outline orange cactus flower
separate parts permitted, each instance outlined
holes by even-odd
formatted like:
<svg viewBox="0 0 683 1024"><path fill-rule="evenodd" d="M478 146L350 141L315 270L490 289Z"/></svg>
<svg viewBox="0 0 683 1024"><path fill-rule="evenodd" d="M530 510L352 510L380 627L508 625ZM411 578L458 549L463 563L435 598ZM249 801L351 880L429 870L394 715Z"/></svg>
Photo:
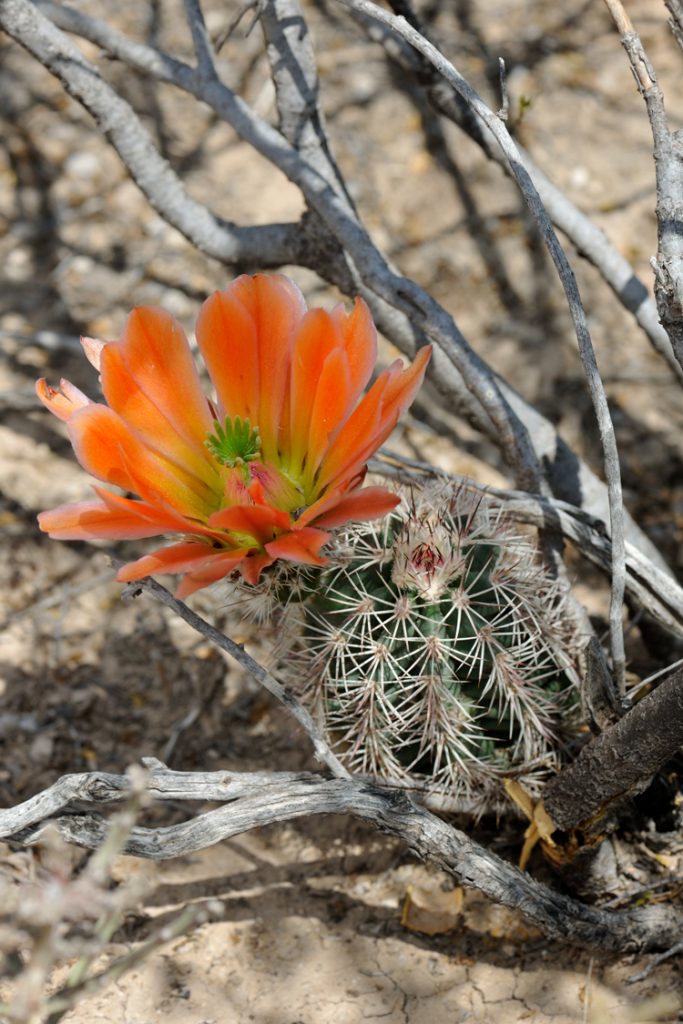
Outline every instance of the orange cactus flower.
<svg viewBox="0 0 683 1024"><path fill-rule="evenodd" d="M326 563L321 550L330 537L329 529L352 520L380 518L400 500L382 487L361 487L369 458L385 440L421 385L431 349L422 347L408 369L398 360L382 373L359 403L376 362L376 332L366 305L359 298L349 314L340 305L331 311L308 309L298 287L282 275L242 276L204 302L196 327L197 342L217 394L211 402L204 396L188 342L179 324L162 309L142 307L131 312L120 341L105 343L83 338L86 355L100 372L105 404L94 403L66 380L55 390L42 379L35 385L40 400L66 424L77 459L98 480L138 496L135 500L95 485L97 500L62 506L39 514L40 528L57 539L118 539L176 535L178 539L119 569L117 579L128 582L158 572L181 574L178 596L184 597L237 570L249 583L256 583L263 569L279 559L318 565Z"/></svg>

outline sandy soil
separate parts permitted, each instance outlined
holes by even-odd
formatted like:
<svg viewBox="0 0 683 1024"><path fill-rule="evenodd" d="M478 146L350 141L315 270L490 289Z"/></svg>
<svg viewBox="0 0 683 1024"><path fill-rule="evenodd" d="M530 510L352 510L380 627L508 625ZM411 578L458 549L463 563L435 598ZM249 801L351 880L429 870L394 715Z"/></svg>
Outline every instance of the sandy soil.
<svg viewBox="0 0 683 1024"><path fill-rule="evenodd" d="M176 769L314 768L310 751L266 695L186 628L146 599L123 605L104 553L86 545L54 543L37 532L36 512L88 494L88 482L73 458L63 430L31 397L34 378L65 376L94 395L97 382L76 347L79 333L113 338L133 304L159 304L173 312L190 330L200 301L227 278L224 268L197 253L150 209L88 118L49 76L7 39L0 39L0 90L0 518L7 553L0 563L0 802L7 807L50 785L64 771L121 770L144 755L158 756ZM124 857L115 871L119 882L141 875L146 888L107 955L122 954L186 902L221 900L221 912L67 1015L70 1023L148 1024L162 1018L170 1024L344 1024L362 1020L563 1024L682 1019L642 1001L680 989L679 966L665 963L637 986L625 981L643 962L608 960L554 946L511 914L469 891L453 931L430 937L401 926L399 911L410 886L441 893L450 882L371 829L332 817L266 829L172 863L150 866ZM390 77L379 54L332 4L307 7L320 61L324 100L335 148L368 226L393 259L449 308L473 343L520 391L558 422L565 437L599 470L599 448L562 294L511 185L455 129L445 128L450 167L426 144L417 105ZM569 10L535 0L483 0L444 7L438 22L444 47L496 107L500 102L487 81L499 53L507 58L512 114L526 107L516 131L541 166L609 233L646 281L656 242L649 130L622 53L600 5L574 2ZM678 385L593 271L575 260L619 434L627 504L676 569L681 562L683 415ZM106 74L141 109L164 152L185 175L191 191L222 214L248 224L290 219L302 210L298 192L230 132L170 88L136 84L128 72L112 63ZM419 407L402 438L418 454L490 482L504 479L497 454L462 422L451 419L452 440L438 440L418 424ZM674 124L681 124L680 57L668 36L663 6L642 0L631 7L671 105ZM258 28L247 39L239 31L223 50L227 78L263 115L275 116ZM158 30L165 46L188 47L176 4L158 5L160 25L147 24L145 9L127 0L116 7L120 26L142 38ZM596 616L605 608L605 587L577 567L577 586ZM524 827L512 821L485 838L514 859ZM630 668L636 676L660 665L631 627ZM311 302L328 302L334 296L312 272L292 270ZM496 251L504 269L498 288L490 285L485 246ZM247 625L231 622L232 633L265 655L264 644ZM207 4L209 27L219 30L233 14L217 2ZM190 729L179 728L189 707L201 710Z"/></svg>

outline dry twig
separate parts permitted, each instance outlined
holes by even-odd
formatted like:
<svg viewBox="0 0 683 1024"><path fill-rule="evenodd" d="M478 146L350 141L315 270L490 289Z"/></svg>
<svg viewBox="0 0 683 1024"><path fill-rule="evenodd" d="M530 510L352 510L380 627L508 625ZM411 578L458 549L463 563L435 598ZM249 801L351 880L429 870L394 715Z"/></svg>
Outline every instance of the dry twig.
<svg viewBox="0 0 683 1024"><path fill-rule="evenodd" d="M517 468L517 478L538 480L541 461L555 494L581 506L602 519L609 515L605 487L565 444L551 424L473 354L450 318L413 285L406 296L408 282L393 275L348 210L345 197L335 191L332 204L329 185L280 136L257 118L220 81L207 86L197 83L194 69L162 52L131 40L104 23L64 5L57 6L42 0L35 7L24 0L5 0L0 7L0 25L41 60L45 59L34 48L34 37L44 25L37 7L47 12L54 23L97 44L109 55L160 81L169 82L207 102L217 114L233 126L240 135L300 186L311 208L318 212L317 223L304 218L301 229L294 234L287 261L311 267L348 294L361 294L368 301L380 329L410 356L426 333L440 346L434 354L432 376L439 389L480 429L502 447ZM49 68L60 75L72 93L67 56L63 36L47 31ZM626 514L627 538L663 568L662 556ZM273 249L266 245L262 265L269 266ZM200 238L194 244L209 252Z"/></svg>
<svg viewBox="0 0 683 1024"><path fill-rule="evenodd" d="M601 275L625 309L630 312L649 340L653 348L667 363L679 381L683 384L683 369L674 355L668 335L660 323L655 301L628 261L600 228L595 225L544 173L521 144L517 142L519 158L529 175L553 223L571 242L579 255L589 261ZM381 43L389 59L413 78L412 87L425 88L429 100L437 112L461 128L479 146L489 159L499 164L505 173L512 176L509 162L484 123L430 63L427 59L390 31L389 27L357 14L357 19L369 37ZM410 20L425 35L414 10Z"/></svg>
<svg viewBox="0 0 683 1024"><path fill-rule="evenodd" d="M244 668L270 693L285 707L309 736L317 758L335 777L346 778L350 775L333 753L308 712L298 700L262 666L244 650L243 645L236 643L205 620L153 579L149 577L128 585L124 588L123 597L134 596L144 591L177 614L193 628L234 659Z"/></svg>
<svg viewBox="0 0 683 1024"><path fill-rule="evenodd" d="M620 0L604 0L609 12L620 34L635 80L644 100L652 134L656 178L658 243L657 257L651 261L655 277L655 293L660 319L670 338L673 350L679 362L683 367L683 233L680 226L683 221L683 139L680 131L672 131L669 127L663 96L653 67L634 27ZM670 5L674 33L679 26L680 5Z"/></svg>
<svg viewBox="0 0 683 1024"><path fill-rule="evenodd" d="M676 942L683 921L672 909L655 906L622 911L605 911L583 905L540 884L442 820L414 804L406 794L350 779L328 779L305 773L174 773L153 758L144 760L149 770L148 793L159 800L211 800L225 805L179 824L155 829L134 827L124 850L132 855L160 860L196 851L264 824L315 814L344 813L367 821L384 832L396 836L421 858L431 861L465 885L479 890L495 901L517 910L551 937L593 949L620 953L662 949ZM106 823L97 813L68 811L75 801L94 807L127 798L129 783L126 777L96 772L62 777L51 788L13 809L0 811L0 836L25 844L36 843L49 820L67 841L93 848L100 844L106 832Z"/></svg>

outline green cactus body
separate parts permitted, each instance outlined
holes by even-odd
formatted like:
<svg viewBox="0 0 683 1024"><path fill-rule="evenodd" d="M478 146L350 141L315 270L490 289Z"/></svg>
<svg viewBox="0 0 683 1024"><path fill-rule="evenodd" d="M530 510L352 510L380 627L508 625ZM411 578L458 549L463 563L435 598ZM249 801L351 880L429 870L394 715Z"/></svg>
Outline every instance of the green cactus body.
<svg viewBox="0 0 683 1024"><path fill-rule="evenodd" d="M337 538L329 568L303 571L297 575L298 596L291 596L291 573L270 580L276 603L288 605L279 632L286 656L282 662L335 749L351 770L418 790L431 806L480 813L506 806L502 778L512 775L534 793L543 777L556 766L563 739L571 727L571 708L576 704L575 639L571 634L560 588L543 567L531 540L517 532L476 493L442 485L406 495L398 508L378 524L361 524Z"/></svg>
<svg viewBox="0 0 683 1024"><path fill-rule="evenodd" d="M543 567L531 540L517 532L478 495L441 486L405 499L380 525L364 524L348 533L339 545L335 566L322 572L303 624L303 661L297 674L311 680L302 693L349 768L424 791L430 803L453 809L483 811L503 804L502 777L515 776L533 790L556 763L577 691L571 643L560 589Z"/></svg>

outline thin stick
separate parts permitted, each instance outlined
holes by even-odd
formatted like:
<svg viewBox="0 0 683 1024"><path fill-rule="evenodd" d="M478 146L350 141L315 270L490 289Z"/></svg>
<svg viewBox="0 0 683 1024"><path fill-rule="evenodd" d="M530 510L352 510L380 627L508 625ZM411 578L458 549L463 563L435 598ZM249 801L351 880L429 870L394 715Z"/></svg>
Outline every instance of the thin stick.
<svg viewBox="0 0 683 1024"><path fill-rule="evenodd" d="M617 444L606 395L599 372L586 317L575 278L532 180L522 162L516 146L505 126L452 64L418 31L403 18L395 16L368 0L338 0L345 6L374 18L388 26L428 59L444 78L469 105L494 136L507 158L511 171L536 222L560 277L572 319L600 433L608 489L612 554L611 595L609 621L613 673L620 693L625 693L625 660L622 616L625 582L625 546L621 479Z"/></svg>
<svg viewBox="0 0 683 1024"><path fill-rule="evenodd" d="M653 67L634 27L620 0L604 0L609 12L618 30L636 82L644 100L653 140L653 151L656 177L658 245L657 259L651 261L655 276L655 294L661 322L668 334L676 357L683 367L683 237L680 226L683 216L683 164L680 133L670 129L661 90Z"/></svg>
<svg viewBox="0 0 683 1024"><path fill-rule="evenodd" d="M509 97L508 93L506 69L504 58L499 57L499 78L501 93L501 106L496 115L504 122L507 122L509 115Z"/></svg>
<svg viewBox="0 0 683 1024"><path fill-rule="evenodd" d="M539 480L541 459L555 490L601 518L608 518L608 499L604 485L561 439L554 426L476 356L474 366L468 362L472 354L468 347L464 362L453 358L462 337L449 317L446 334L437 337L431 376L439 390L504 451L513 466L519 451L518 483L529 491L529 474ZM279 135L257 118L219 82L209 98L197 89L194 69L162 52L132 40L101 21L66 6L39 0L35 6L24 0L4 0L0 7L0 24L50 70L59 76L71 94L79 95L72 67L73 54L83 57L55 28L55 24L92 42L113 57L144 73L206 100L250 144L295 181L289 166L294 151L272 141ZM311 267L348 295L361 294L369 304L380 329L408 356L413 356L416 343L423 341L424 316L417 318L402 298L405 282L383 268L384 294L378 294L376 280L364 270L356 245L344 240L345 250L335 236L334 225L312 225L306 217L301 228L292 225L293 236L281 239L286 256L268 244L264 233L260 262L263 267L293 262ZM625 518L630 541L664 569L666 564L653 544L626 513ZM315 175L316 187L297 181L311 202L325 203L328 193ZM214 254L198 234L193 240L202 251ZM48 11L54 24L46 26L42 11ZM414 294L425 294L414 285ZM247 112L246 124L240 114ZM153 179L147 187L156 188ZM159 209L157 200L149 200Z"/></svg>
<svg viewBox="0 0 683 1024"><path fill-rule="evenodd" d="M677 942L658 956L653 957L646 967L640 971L629 976L626 980L628 984L636 983L645 980L653 971L659 965L672 957L683 953L683 940Z"/></svg>
<svg viewBox="0 0 683 1024"><path fill-rule="evenodd" d="M85 58L81 50L57 29L34 5L23 0L1 0L0 5L0 25L61 80L67 89L91 114L155 210L194 244L210 255L225 262L246 265L279 266L292 260L306 240L297 224L275 224L260 226L240 227L215 215L205 206L190 197L179 177L157 150L148 132L130 105L102 78L93 64ZM180 62L165 58L149 47L143 47L145 53L154 55L157 65L173 69L177 74L183 67L192 76L195 71Z"/></svg>
<svg viewBox="0 0 683 1024"><path fill-rule="evenodd" d="M318 759L338 778L350 778L349 773L335 756L308 712L294 696L237 643L209 623L153 579L149 577L126 586L122 596L135 596L143 591L173 611L204 637L228 654L244 668L285 707L309 736Z"/></svg>
<svg viewBox="0 0 683 1024"><path fill-rule="evenodd" d="M327 779L308 773L184 773L171 771L155 759L147 759L149 793L161 799L219 800L224 805L178 824L156 828L134 827L125 851L134 856L161 860L196 851L259 826L316 814L350 814L401 840L420 858L434 863L460 882L521 913L548 936L590 949L624 953L663 949L678 942L683 919L672 907L650 906L611 912L582 904L539 883L436 816L418 806L404 793L351 778ZM65 801L99 805L126 798L130 783L125 777L96 773L62 777L51 789L13 809L0 810L0 834L26 846L38 842L44 827L42 814L50 814L52 824L67 841L95 849L106 833L106 823L98 813L58 813ZM34 821L19 834L12 830L12 821Z"/></svg>

